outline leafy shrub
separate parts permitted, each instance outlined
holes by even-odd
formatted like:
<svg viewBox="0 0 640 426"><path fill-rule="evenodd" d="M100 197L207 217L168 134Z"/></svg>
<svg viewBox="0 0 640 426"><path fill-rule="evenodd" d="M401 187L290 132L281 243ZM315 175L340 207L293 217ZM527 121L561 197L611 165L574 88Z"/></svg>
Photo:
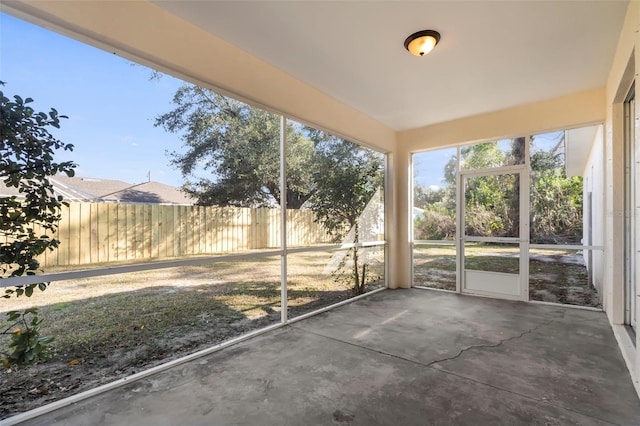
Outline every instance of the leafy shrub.
<svg viewBox="0 0 640 426"><path fill-rule="evenodd" d="M11 353L3 353L3 358L2 363L5 368L9 368L13 365L28 365L40 359L48 359L47 346L53 339L53 337L40 337L39 327L43 320L39 319L37 309L31 308L22 312L16 311L11 311L7 313L7 319L12 324L0 334L10 335L11 339L8 347Z"/></svg>
<svg viewBox="0 0 640 426"><path fill-rule="evenodd" d="M488 209L483 206L474 205L466 206L466 220L465 224L466 228L466 235L484 237L495 237L504 236L510 228L509 224L505 223L506 219L500 216L493 211Z"/></svg>
<svg viewBox="0 0 640 426"><path fill-rule="evenodd" d="M545 171L537 174L532 187L532 196L531 225L532 243L579 243L582 237L583 229L583 208L582 177L565 177L564 173Z"/></svg>
<svg viewBox="0 0 640 426"><path fill-rule="evenodd" d="M0 90L0 178L6 187L15 189L21 195L0 197L0 239L0 278L35 274L40 267L36 257L59 246L59 241L43 233L40 228L55 234L60 216L60 208L63 204L62 197L55 195L49 177L61 172L73 177L75 164L71 161L56 163L53 157L56 150L72 151L73 145L63 143L49 132L49 128L59 128L61 116L53 107L48 113L37 112L29 105L34 99L14 95L12 101ZM0 334L11 334L10 352L4 356L3 364L7 367L13 364L28 364L45 357L46 346L53 338L39 336L39 327L42 321L38 317L36 309L28 309L23 312L11 311L7 315L10 326ZM41 283L5 289L4 298L24 296L30 297L36 287L44 291L48 283Z"/></svg>
<svg viewBox="0 0 640 426"><path fill-rule="evenodd" d="M456 228L455 217L446 211L435 206L427 206L421 217L416 218L414 224L415 234L415 238L421 240L451 240L455 238Z"/></svg>

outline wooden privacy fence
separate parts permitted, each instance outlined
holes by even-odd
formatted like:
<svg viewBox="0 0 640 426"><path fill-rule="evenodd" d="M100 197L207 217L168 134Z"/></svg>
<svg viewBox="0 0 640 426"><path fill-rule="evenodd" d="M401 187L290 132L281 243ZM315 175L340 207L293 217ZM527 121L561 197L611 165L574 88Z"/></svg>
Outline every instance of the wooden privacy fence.
<svg viewBox="0 0 640 426"><path fill-rule="evenodd" d="M42 266L82 265L118 261L199 255L255 249L275 248L280 246L281 213L280 209L159 205L155 204L136 204L84 203L74 202L63 208L58 230L54 237L60 240L60 248L44 254L38 259ZM288 244L292 246L331 242L322 226L314 222L313 212L309 210L287 210Z"/></svg>

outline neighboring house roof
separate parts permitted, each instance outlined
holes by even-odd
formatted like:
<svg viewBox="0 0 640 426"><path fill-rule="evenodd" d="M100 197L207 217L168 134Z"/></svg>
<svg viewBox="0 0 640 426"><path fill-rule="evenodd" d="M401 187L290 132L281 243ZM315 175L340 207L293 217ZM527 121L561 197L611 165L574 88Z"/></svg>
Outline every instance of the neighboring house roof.
<svg viewBox="0 0 640 426"><path fill-rule="evenodd" d="M174 187L157 182L151 181L121 189L110 194L106 194L101 197L105 200L103 201L124 202L177 204L194 204L194 200L185 193Z"/></svg>
<svg viewBox="0 0 640 426"><path fill-rule="evenodd" d="M194 204L194 200L186 194L175 187L152 181L134 185L118 180L76 177L69 177L62 175L57 175L49 179L54 189L55 194L60 195L67 201L96 202L113 202L159 204L178 204L187 205ZM0 196L8 196L19 195L17 188L7 187L0 181Z"/></svg>
<svg viewBox="0 0 640 426"><path fill-rule="evenodd" d="M57 175L54 177L50 178L50 183L54 186L54 190L62 195L69 201L93 201L104 196L104 195L116 192L132 186L132 185L126 182L118 180L80 177L68 177L65 175Z"/></svg>

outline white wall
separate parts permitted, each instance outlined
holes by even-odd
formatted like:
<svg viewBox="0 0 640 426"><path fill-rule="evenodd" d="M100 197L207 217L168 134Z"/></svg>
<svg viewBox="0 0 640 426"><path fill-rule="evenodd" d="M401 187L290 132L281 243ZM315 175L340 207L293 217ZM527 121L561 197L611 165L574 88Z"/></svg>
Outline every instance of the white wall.
<svg viewBox="0 0 640 426"><path fill-rule="evenodd" d="M583 199L586 204L588 198L587 194L591 192L591 206L586 208L591 208L591 215L583 215L583 230L591 229L591 239L590 244L596 246L604 246L605 234L605 210L604 198L605 194L604 177L604 138L603 127L599 126L593 141L592 146L583 174ZM603 294L604 284L605 255L603 250L593 250L591 253L591 264L587 263L590 270L593 283L597 289L601 299ZM588 262L588 252L584 251L585 262ZM583 241L584 245L588 241Z"/></svg>

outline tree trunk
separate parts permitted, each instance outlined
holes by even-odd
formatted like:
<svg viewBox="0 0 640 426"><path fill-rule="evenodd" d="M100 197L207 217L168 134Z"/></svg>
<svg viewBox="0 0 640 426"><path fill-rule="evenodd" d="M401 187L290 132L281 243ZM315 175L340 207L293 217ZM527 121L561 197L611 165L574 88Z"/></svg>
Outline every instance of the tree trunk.
<svg viewBox="0 0 640 426"><path fill-rule="evenodd" d="M359 258L359 248L354 246L353 251L353 259L354 281L354 291L355 295L363 294L364 290L365 276L365 268L363 264L362 276L360 275ZM354 243L359 243L359 225L356 219L354 226Z"/></svg>
<svg viewBox="0 0 640 426"><path fill-rule="evenodd" d="M354 279L354 293L357 295L361 294L360 287L359 263L358 251L358 247L354 247L353 250L353 257Z"/></svg>
<svg viewBox="0 0 640 426"><path fill-rule="evenodd" d="M511 196L509 202L511 221L511 235L520 235L520 187L521 183L519 178L516 178L514 185L514 193L512 197ZM526 149L525 151L526 138L522 137L513 139L512 153L516 164L523 164L526 162L525 155Z"/></svg>

